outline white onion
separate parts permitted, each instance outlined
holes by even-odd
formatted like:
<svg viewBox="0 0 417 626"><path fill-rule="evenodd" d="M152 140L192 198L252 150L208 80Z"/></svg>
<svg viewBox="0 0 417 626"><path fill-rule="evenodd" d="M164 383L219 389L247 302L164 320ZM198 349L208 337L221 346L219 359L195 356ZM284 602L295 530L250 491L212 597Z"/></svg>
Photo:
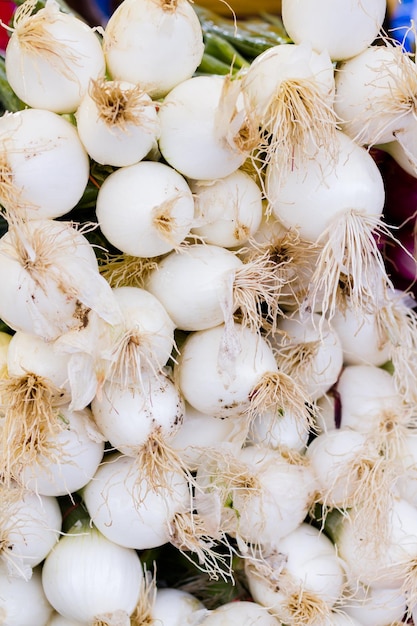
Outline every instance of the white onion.
<svg viewBox="0 0 417 626"><path fill-rule="evenodd" d="M7 46L6 63L7 80L20 99L32 108L46 109L59 113L70 113L75 111L88 86L90 79L105 75L105 60L99 37L83 20L70 13L61 11L58 2L47 0L45 7L33 13L37 2L30 0L17 9L14 19L14 29Z"/></svg>
<svg viewBox="0 0 417 626"><path fill-rule="evenodd" d="M155 598L151 612L155 625L160 624L164 626L191 626L200 615L206 612L204 604L193 595L183 590L171 587L161 587L156 590Z"/></svg>
<svg viewBox="0 0 417 626"><path fill-rule="evenodd" d="M54 610L46 626L90 626L85 622L80 622L80 621L67 618L61 615Z"/></svg>
<svg viewBox="0 0 417 626"><path fill-rule="evenodd" d="M211 449L217 450L221 447L239 449L244 443L246 432L245 424L238 418L223 419L202 413L186 402L183 422L170 440L170 444L188 468L193 471L197 469L207 451Z"/></svg>
<svg viewBox="0 0 417 626"><path fill-rule="evenodd" d="M98 163L115 166L124 166L131 165L143 159L152 149L159 134L159 126L155 103L151 100L150 96L136 85L125 81L103 81L94 81L81 101L76 113L77 128L79 136L89 156Z"/></svg>
<svg viewBox="0 0 417 626"><path fill-rule="evenodd" d="M124 0L112 14L105 29L103 47L108 70L113 79L124 80L137 84L155 99L162 97L176 85L193 75L203 56L204 48L201 26L193 7L185 0L170 2L146 0Z"/></svg>
<svg viewBox="0 0 417 626"><path fill-rule="evenodd" d="M91 405L94 419L105 440L122 453L135 458L142 473L152 487L167 486L167 476L170 471L181 471L183 464L179 456L170 445L170 440L180 427L184 412L182 396L172 381L163 374L144 375L138 385L127 387L112 382L104 384L100 394L94 398Z"/></svg>
<svg viewBox="0 0 417 626"><path fill-rule="evenodd" d="M407 609L407 605L406 596L397 589L385 588L366 586L356 583L352 588L352 592L347 594L346 606L343 606L343 610L349 617L359 621L362 626L389 626L395 623L402 623L403 617L406 613Z"/></svg>
<svg viewBox="0 0 417 626"><path fill-rule="evenodd" d="M389 360L391 349L388 338L384 341L378 328L377 321L377 317L378 313L366 313L359 315L352 307L348 306L341 310L336 310L330 325L336 330L343 349L343 360L346 365L357 365L361 364L381 366Z"/></svg>
<svg viewBox="0 0 417 626"><path fill-rule="evenodd" d="M384 428L385 423L388 430L394 428L396 421L400 424L403 415L405 419L403 400L397 392L393 378L387 371L372 365L351 365L344 368L338 380L337 389L340 398L342 410L342 425L367 433L376 433L379 427Z"/></svg>
<svg viewBox="0 0 417 626"><path fill-rule="evenodd" d="M254 236L261 222L263 209L261 189L249 174L239 169L223 178L211 181L190 180L190 188L195 195L196 217L198 225L192 228L191 232L199 236L207 243L229 248L236 247L245 243Z"/></svg>
<svg viewBox="0 0 417 626"><path fill-rule="evenodd" d="M0 304L0 316L11 328L38 335L47 340L52 340L72 329L81 328L88 323L87 313L91 309L95 310L102 318L111 323L120 322L120 312L114 298L111 288L98 271L98 264L92 247L85 236L67 223L44 219L45 220L31 220L15 228L9 228L8 232L0 239L0 275L2 283L2 296Z"/></svg>
<svg viewBox="0 0 417 626"><path fill-rule="evenodd" d="M342 284L352 304L358 312L370 310L378 304L381 281L390 284L375 238L375 232L382 229L381 219L385 196L384 184L381 173L371 155L341 131L336 131L333 155L322 148L311 148L309 156L299 160L295 156L294 165L283 178L279 169L271 162L266 173L266 190L273 214L287 227L297 230L303 239L317 243L319 247L317 260L311 277L306 300L303 306L307 311L314 311L319 301L322 313L331 319L340 302Z"/></svg>
<svg viewBox="0 0 417 626"><path fill-rule="evenodd" d="M14 334L10 342L7 357L7 366L9 377L20 377L26 374L31 373L49 381L58 390L69 397L70 393L70 388L68 382L68 371L69 359L68 355L56 350L54 343L45 341L39 336L18 330Z"/></svg>
<svg viewBox="0 0 417 626"><path fill-rule="evenodd" d="M307 415L303 414L301 416L289 410L283 411L278 409L278 411L268 410L254 417L250 426L248 434L248 442L254 444L258 444L280 450L290 450L301 453L305 451L310 434L310 429L311 425Z"/></svg>
<svg viewBox="0 0 417 626"><path fill-rule="evenodd" d="M174 345L174 335L175 325L160 300L148 291L137 287L126 287L113 288L113 294L122 314L122 322L119 326L109 329L109 344L102 343L102 358L108 362L107 367L106 378L125 386L135 385L139 383L143 374L161 371L170 358Z"/></svg>
<svg viewBox="0 0 417 626"><path fill-rule="evenodd" d="M249 154L251 147L247 143L247 122L245 110L239 99L239 81L229 81L227 77L216 75L194 76L174 87L164 99L159 112L159 117L161 125L159 143L159 147L163 157L170 165L189 178L199 180L210 180L226 177L242 166Z"/></svg>
<svg viewBox="0 0 417 626"><path fill-rule="evenodd" d="M190 188L184 178L171 167L161 162L143 161L136 164L120 168L109 175L100 188L97 199L96 214L103 234L111 244L126 254L139 257L152 257L164 254L179 246L189 232L194 218L194 203Z"/></svg>
<svg viewBox="0 0 417 626"><path fill-rule="evenodd" d="M373 541L367 541L367 529L363 527L361 517L353 508L348 515L344 515L334 533L334 540L339 554L346 564L348 580L352 587L359 581L365 585L377 588L386 588L399 589L405 594L415 589L415 576L414 565L417 553L417 537L416 533L417 509L401 498L395 498L385 510L387 528L382 538L378 532L374 532Z"/></svg>
<svg viewBox="0 0 417 626"><path fill-rule="evenodd" d="M245 566L250 592L255 601L268 608L269 612L285 623L294 626L301 624L324 624L330 618L332 609L341 597L344 583L344 574L343 567L334 547L328 538L315 528L303 523L277 543L276 551L264 557L264 563L248 560Z"/></svg>
<svg viewBox="0 0 417 626"><path fill-rule="evenodd" d="M4 113L0 120L0 136L2 147L0 153L2 172L2 187L0 194L2 204L12 216L16 214L26 218L34 219L59 217L69 212L80 200L87 185L89 174L89 161L88 156L79 138L76 128L63 117L51 111L40 109L26 109L13 113Z"/></svg>
<svg viewBox="0 0 417 626"><path fill-rule="evenodd" d="M340 64L335 74L336 88L335 109L341 121L341 129L360 145L373 145L395 141L397 132L408 126L408 119L414 118L412 101L417 88L417 72L415 63L400 45L387 45L370 46L356 56Z"/></svg>
<svg viewBox="0 0 417 626"><path fill-rule="evenodd" d="M271 615L266 608L253 601L248 601L242 600L221 605L212 611L200 622L201 626L221 626L234 623L243 626L278 626L278 622L276 618Z"/></svg>
<svg viewBox="0 0 417 626"><path fill-rule="evenodd" d="M56 496L62 496L74 493L86 485L93 477L102 459L104 451L104 441L102 435L96 429L91 416L91 411L87 407L80 411L72 411L66 406L59 409L58 419L62 422L62 428L54 437L50 436L45 444L46 449L43 454L38 454L33 462L26 464L21 473L20 478L25 487L41 495Z"/></svg>
<svg viewBox="0 0 417 626"><path fill-rule="evenodd" d="M33 570L32 576L28 581L18 577L10 577L4 563L0 562L0 618L3 623L8 626L25 626L29 624L32 626L47 626L49 617L52 613L53 609L47 600L43 589L41 575L41 568L38 567Z"/></svg>
<svg viewBox="0 0 417 626"><path fill-rule="evenodd" d="M279 333L271 338L271 346L276 352L277 363L281 370L286 372L302 385L313 402L328 391L336 382L342 369L343 361L343 350L339 337L328 321L318 314L314 314L306 320L298 314L291 316L278 321L278 329Z"/></svg>
<svg viewBox="0 0 417 626"><path fill-rule="evenodd" d="M284 26L292 40L298 43L305 41L311 42L316 51L327 50L333 60L339 60L351 57L358 54L370 44L377 36L382 26L386 11L386 0L355 0L346 2L345 0L316 0L312 2L308 0L282 0L282 17Z"/></svg>
<svg viewBox="0 0 417 626"><path fill-rule="evenodd" d="M281 176L285 179L286 173L294 167L294 157L304 159L303 154L310 142L316 146L322 146L332 154L336 123L336 116L333 108L334 86L334 70L328 53L324 50L319 54L312 49L307 41L300 44L282 44L270 47L254 59L242 78L242 89L250 119L255 127L259 127L258 138L260 156L255 155L255 161L266 162L273 161L278 164Z"/></svg>
<svg viewBox="0 0 417 626"><path fill-rule="evenodd" d="M45 560L42 570L42 582L46 597L55 610L67 618L89 623L107 619L111 624L115 614L124 615L126 620L135 609L140 597L143 572L141 561L135 551L116 544L108 540L95 528L90 526L88 522L74 524L67 534L63 536Z"/></svg>
<svg viewBox="0 0 417 626"><path fill-rule="evenodd" d="M164 306L177 328L184 330L203 330L224 323L230 325L233 313L240 307L243 320L241 324L258 329L262 324L259 304L264 303L270 310L271 316L274 317L277 299L281 286L276 277L275 266L266 256L245 263L233 252L225 248L210 244L190 244L186 249L179 252L172 252L161 260L156 268L150 272L146 281L146 287Z"/></svg>
<svg viewBox="0 0 417 626"><path fill-rule="evenodd" d="M234 366L235 372L227 367L227 359L234 356L226 354L226 368L221 365L225 328L221 325L206 330L190 333L182 346L181 354L174 369L183 397L198 411L218 417L225 417L244 414L250 406L250 395L264 374L277 372L277 365L271 349L264 338L246 328L235 325L233 330L238 333L240 346Z"/></svg>
<svg viewBox="0 0 417 626"><path fill-rule="evenodd" d="M237 540L240 550L244 553L250 554L250 550L259 547L261 553L277 543L302 523L312 503L316 483L307 460L295 453L287 454L260 446L248 446L235 453L225 450L207 454L207 463L201 463L197 471L197 482L196 501L197 511L204 516L209 527L218 526Z"/></svg>
<svg viewBox="0 0 417 626"><path fill-rule="evenodd" d="M62 518L58 501L53 497L39 495L26 489L22 489L14 482L9 486L2 486L0 490L1 510L1 518L0 529L2 545L1 550L1 560L7 564L9 575L16 576L29 580L32 575L32 570L44 560L58 540L61 530Z"/></svg>
<svg viewBox="0 0 417 626"><path fill-rule="evenodd" d="M302 163L298 162L282 181L279 170L271 165L267 175L267 194L272 204L272 210L276 218L283 222L286 227L299 229L301 236L309 241L316 241L331 223L335 228L335 219L347 211L354 209L365 215L381 216L385 195L382 177L373 159L365 149L358 146L345 134L338 130L337 136L338 150L337 158L333 159L323 150L311 149L310 158Z"/></svg>
<svg viewBox="0 0 417 626"><path fill-rule="evenodd" d="M159 547L173 539L173 520L177 512L183 512L188 510L190 503L189 487L183 475L171 472L167 474L165 487L151 489L146 477L142 475L141 469L133 457L125 457L115 453L109 458L104 460L93 478L83 489L83 500L94 523L105 536L119 545L139 550Z"/></svg>

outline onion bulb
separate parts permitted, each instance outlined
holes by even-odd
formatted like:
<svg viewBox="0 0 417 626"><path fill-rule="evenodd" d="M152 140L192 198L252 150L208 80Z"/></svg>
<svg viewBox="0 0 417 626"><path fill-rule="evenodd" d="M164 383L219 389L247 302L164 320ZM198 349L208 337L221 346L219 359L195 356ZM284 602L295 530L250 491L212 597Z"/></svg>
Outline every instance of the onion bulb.
<svg viewBox="0 0 417 626"><path fill-rule="evenodd" d="M377 309L381 282L390 283L378 248L375 235L383 230L381 219L385 196L383 179L371 155L341 131L336 131L335 155L330 156L328 151L310 146L310 157L296 163L283 179L279 169L271 161L266 173L266 187L273 214L288 228L296 229L302 238L318 245L320 249L303 309L314 312L319 304L322 313L331 319L344 297L350 297L352 304L358 312Z"/></svg>
<svg viewBox="0 0 417 626"><path fill-rule="evenodd" d="M46 496L41 496L27 489L23 489L13 481L9 486L1 485L0 490L1 513L0 528L0 560L7 565L9 575L13 577L21 577L26 580L30 580L34 568L42 562L58 541L61 530L62 517L57 498Z"/></svg>
<svg viewBox="0 0 417 626"><path fill-rule="evenodd" d="M387 42L386 45L378 45L370 46L353 58L345 61L338 66L335 76L336 88L335 109L341 121L341 129L360 145L384 144L395 140L398 131L402 131L414 118L414 99L417 88L417 71L415 63L400 45L394 45Z"/></svg>
<svg viewBox="0 0 417 626"><path fill-rule="evenodd" d="M12 224L0 240L0 275L2 282L2 296L0 304L0 316L11 328L38 335L46 340L54 340L70 330L81 328L88 324L88 312L92 309L109 323L117 323L120 319L120 312L110 287L104 278L100 276L94 250L84 235L70 224L53 220L44 219Z"/></svg>
<svg viewBox="0 0 417 626"><path fill-rule="evenodd" d="M180 357L174 367L174 374L185 400L199 411L219 417L246 416L250 421L256 415L272 408L276 410L292 410L297 414L306 414L308 399L302 388L293 381L291 377L279 371L272 349L264 337L246 327L235 324L229 331L222 325L189 334L182 346Z"/></svg>
<svg viewBox="0 0 417 626"><path fill-rule="evenodd" d="M341 598L345 583L343 565L331 541L319 530L303 522L285 537L279 540L273 550L263 555L259 561L248 559L245 568L250 592L255 601L264 606L278 619L289 626L333 624L331 620L332 610Z"/></svg>
<svg viewBox="0 0 417 626"><path fill-rule="evenodd" d="M197 225L191 229L192 233L201 237L204 242L228 248L236 247L245 243L254 236L261 222L263 209L261 189L251 176L243 170L239 169L227 176L213 181L203 181L193 180L189 182L191 190L195 195L196 219Z"/></svg>
<svg viewBox="0 0 417 626"><path fill-rule="evenodd" d="M1 148L0 153L1 177L0 200L6 211L6 216L20 216L27 219L56 218L69 212L81 199L88 181L89 173L89 159L74 126L62 116L50 111L39 109L26 109L13 113L4 113L0 120L0 130Z"/></svg>
<svg viewBox="0 0 417 626"><path fill-rule="evenodd" d="M146 0L124 0L113 13L107 23L104 34L103 48L109 73L114 80L125 80L138 85L154 99L158 99L165 95L176 85L191 77L199 65L203 55L204 47L201 25L191 4L186 0L177 0L173 2Z"/></svg>
<svg viewBox="0 0 417 626"><path fill-rule="evenodd" d="M358 54L375 40L382 26L386 12L386 0L357 0L346 2L342 0L316 0L312 2L308 0L282 0L282 16L284 27L293 41L297 43L304 41L311 42L316 51L327 50L333 61L349 58Z"/></svg>
<svg viewBox="0 0 417 626"><path fill-rule="evenodd" d="M259 128L258 147L261 156L255 155L255 162L259 168L271 161L276 161L284 180L287 172L293 168L295 158L303 159L306 148L310 143L322 147L330 153L334 150L335 133L337 122L333 106L334 90L334 70L327 51L316 53L306 41L300 44L281 44L269 48L256 57L242 78L242 91L251 124Z"/></svg>
<svg viewBox="0 0 417 626"><path fill-rule="evenodd" d="M125 624L137 605L141 590L141 582L144 576L141 561L135 551L116 544L107 539L88 521L79 521L59 541L44 562L42 570L42 582L46 597L57 612L67 618L89 623Z"/></svg>
<svg viewBox="0 0 417 626"><path fill-rule="evenodd" d="M31 626L45 626L50 623L47 619L52 615L53 609L45 595L43 588L41 574L41 567L34 568L31 579L27 580L17 577L10 577L5 564L0 562L0 619L8 626L22 626L26 624L31 624Z"/></svg>
<svg viewBox="0 0 417 626"><path fill-rule="evenodd" d="M91 405L95 423L106 441L122 453L135 458L138 467L153 489L162 486L166 487L167 475L169 471L180 471L183 465L180 458L170 445L170 440L178 430L183 418L183 400L177 388L169 378L161 373L143 374L139 384L126 387L111 381L104 384L100 394L94 398Z"/></svg>
<svg viewBox="0 0 417 626"><path fill-rule="evenodd" d="M95 79L105 74L105 60L100 41L97 33L81 19L70 13L61 11L58 2L47 0L44 7L35 12L36 0L26 0L15 12L13 30L7 47L6 62L6 73L8 82L18 97L30 107L38 109L45 109L59 113L70 113L75 111L92 78Z"/></svg>
<svg viewBox="0 0 417 626"><path fill-rule="evenodd" d="M112 81L102 79L90 82L90 88L81 101L76 113L77 128L79 136L89 156L98 163L120 167L130 165L140 161L151 151L159 134L159 126L155 104L147 93L137 85L123 81Z"/></svg>
<svg viewBox="0 0 417 626"><path fill-rule="evenodd" d="M139 257L153 257L165 254L178 247L189 233L193 224L194 212L194 202L190 188L181 174L171 167L161 162L142 161L133 165L120 168L109 175L100 188L97 199L96 210L97 218L102 232L110 243L124 253Z"/></svg>
<svg viewBox="0 0 417 626"><path fill-rule="evenodd" d="M255 146L255 132L250 124L241 95L240 81L233 81L228 77L216 75L199 75L182 82L172 89L164 99L159 111L160 127L159 147L162 155L169 164L188 178L198 180L212 180L225 177L241 167Z"/></svg>

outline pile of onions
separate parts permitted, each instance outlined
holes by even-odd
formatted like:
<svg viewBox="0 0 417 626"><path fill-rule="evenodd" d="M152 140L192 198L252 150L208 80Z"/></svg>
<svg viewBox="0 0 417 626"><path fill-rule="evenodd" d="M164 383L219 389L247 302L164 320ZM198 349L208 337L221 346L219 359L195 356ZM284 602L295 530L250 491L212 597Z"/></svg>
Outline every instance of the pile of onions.
<svg viewBox="0 0 417 626"><path fill-rule="evenodd" d="M382 32L386 0L282 0L282 19L291 41L267 49L236 73L204 75L200 68L206 41L196 12L188 0L123 0L105 27L92 28L51 0L40 8L34 0L24 0L16 10L5 58L6 80L23 106L0 116L0 199L6 231L0 238L0 382L0 620L8 626L193 626L240 623L246 626L387 626L408 622L417 615L417 315L414 302L416 211L409 199L417 190L416 122L417 72L414 59ZM175 587L163 561L166 552L191 575ZM239 604L220 597L211 605L205 591L219 583L235 591ZM395 196L393 182L400 182L407 195ZM28 618L27 604L37 606Z"/></svg>

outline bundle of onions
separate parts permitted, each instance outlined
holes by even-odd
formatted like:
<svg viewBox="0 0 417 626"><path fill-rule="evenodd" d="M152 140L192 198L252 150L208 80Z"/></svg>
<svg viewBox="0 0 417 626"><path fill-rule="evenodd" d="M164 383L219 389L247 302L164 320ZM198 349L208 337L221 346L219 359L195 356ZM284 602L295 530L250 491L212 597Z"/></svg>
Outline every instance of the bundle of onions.
<svg viewBox="0 0 417 626"><path fill-rule="evenodd" d="M45 7L35 12L37 0L26 0L16 11L14 17L14 26L7 48L6 71L8 81L14 91L22 101L32 108L45 109L59 113L70 113L75 111L88 87L90 80L105 76L105 59L98 34L82 20L70 13L61 11L58 3L53 0L47 0Z"/></svg>

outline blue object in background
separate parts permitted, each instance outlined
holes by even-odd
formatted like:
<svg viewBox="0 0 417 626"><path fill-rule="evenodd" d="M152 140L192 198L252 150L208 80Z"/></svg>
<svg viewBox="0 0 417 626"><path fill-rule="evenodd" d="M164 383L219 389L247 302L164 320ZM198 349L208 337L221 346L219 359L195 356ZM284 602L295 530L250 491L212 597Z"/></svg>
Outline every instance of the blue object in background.
<svg viewBox="0 0 417 626"><path fill-rule="evenodd" d="M111 9L110 6L110 0L97 0L97 4L103 13L108 17L110 16Z"/></svg>
<svg viewBox="0 0 417 626"><path fill-rule="evenodd" d="M398 4L391 17L389 25L389 36L403 44L406 51L415 52L415 33L409 30L413 20L417 22L417 0L402 0Z"/></svg>

